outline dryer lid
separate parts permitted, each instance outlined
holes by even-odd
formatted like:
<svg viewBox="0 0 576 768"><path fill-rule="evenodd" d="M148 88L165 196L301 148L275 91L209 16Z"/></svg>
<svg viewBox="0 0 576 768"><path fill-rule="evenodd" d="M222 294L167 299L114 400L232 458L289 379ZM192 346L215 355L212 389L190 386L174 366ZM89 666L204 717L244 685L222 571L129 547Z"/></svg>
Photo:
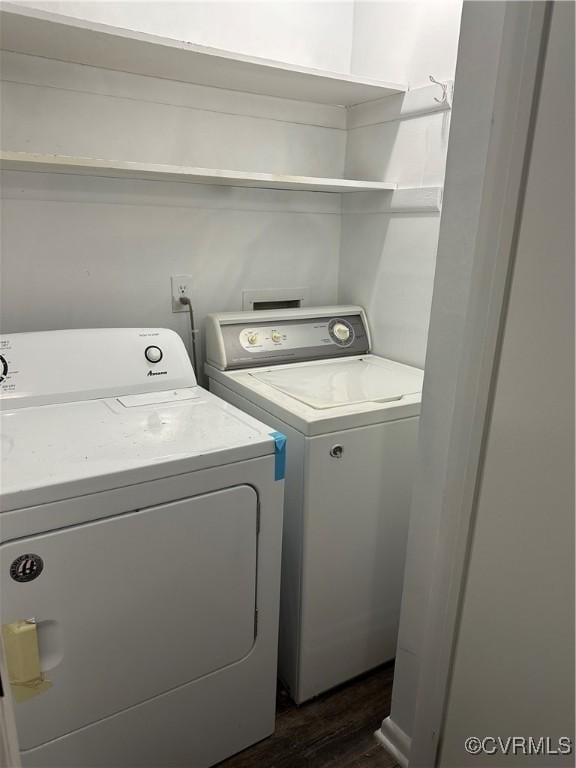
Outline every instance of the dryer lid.
<svg viewBox="0 0 576 768"><path fill-rule="evenodd" d="M420 393L422 389L423 372L386 359L369 357L368 359L358 358L342 361L332 361L314 364L304 364L263 371L257 371L251 374L254 378L299 401L315 409L328 409L341 406L373 402L380 403L401 400L404 396Z"/></svg>
<svg viewBox="0 0 576 768"><path fill-rule="evenodd" d="M50 405L17 408L0 414L0 493L2 512L113 489L259 457L275 453L276 445L270 428L197 386L187 389Z"/></svg>

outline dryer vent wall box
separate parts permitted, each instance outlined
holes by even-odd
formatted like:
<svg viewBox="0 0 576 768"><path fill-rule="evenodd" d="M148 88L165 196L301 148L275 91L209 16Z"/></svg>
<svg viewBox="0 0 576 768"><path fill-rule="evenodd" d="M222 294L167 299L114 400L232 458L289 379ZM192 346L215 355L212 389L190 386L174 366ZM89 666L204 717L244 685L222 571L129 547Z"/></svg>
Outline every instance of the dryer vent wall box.
<svg viewBox="0 0 576 768"><path fill-rule="evenodd" d="M159 329L119 329L18 334L0 337L2 473L0 562L2 625L15 625L35 619L39 664L33 681L13 681L15 691L38 692L31 700L15 704L23 766L135 766L184 765L207 768L270 734L274 730L283 485L277 474L277 435L268 427L197 386L185 348L176 333Z"/></svg>
<svg viewBox="0 0 576 768"><path fill-rule="evenodd" d="M207 372L211 391L250 414L272 425L288 437L279 659L280 674L297 703L303 702L392 658L395 654L423 375L423 371L370 354L370 336L366 316L361 307L347 306L266 312L224 313L207 318Z"/></svg>
<svg viewBox="0 0 576 768"><path fill-rule="evenodd" d="M256 311L263 310L278 310L299 308L307 304L308 290L305 288L283 288L281 289L244 289L242 296L242 306L244 311L252 310Z"/></svg>

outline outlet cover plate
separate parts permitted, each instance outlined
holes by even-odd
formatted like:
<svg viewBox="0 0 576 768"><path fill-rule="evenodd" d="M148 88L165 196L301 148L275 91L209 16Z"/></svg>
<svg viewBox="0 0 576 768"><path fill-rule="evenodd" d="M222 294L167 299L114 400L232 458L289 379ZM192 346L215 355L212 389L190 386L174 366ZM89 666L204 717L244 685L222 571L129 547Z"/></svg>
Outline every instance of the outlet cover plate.
<svg viewBox="0 0 576 768"><path fill-rule="evenodd" d="M171 286L172 308L172 313L181 312L189 312L188 305L180 304L179 297L185 295L192 299L192 287L193 277L190 275L177 275L171 277Z"/></svg>

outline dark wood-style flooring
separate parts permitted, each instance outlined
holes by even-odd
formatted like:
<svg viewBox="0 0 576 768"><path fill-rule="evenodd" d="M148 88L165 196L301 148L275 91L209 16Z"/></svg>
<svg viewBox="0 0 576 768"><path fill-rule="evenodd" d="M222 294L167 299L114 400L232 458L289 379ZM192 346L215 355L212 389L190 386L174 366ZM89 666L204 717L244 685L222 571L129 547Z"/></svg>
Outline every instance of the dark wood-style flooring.
<svg viewBox="0 0 576 768"><path fill-rule="evenodd" d="M383 718L389 714L393 675L393 664L387 664L368 674L321 696L299 707L295 706L283 691L279 693L275 734L267 739L221 763L218 768L399 768L394 759L385 752L375 739L374 732L380 725Z"/></svg>

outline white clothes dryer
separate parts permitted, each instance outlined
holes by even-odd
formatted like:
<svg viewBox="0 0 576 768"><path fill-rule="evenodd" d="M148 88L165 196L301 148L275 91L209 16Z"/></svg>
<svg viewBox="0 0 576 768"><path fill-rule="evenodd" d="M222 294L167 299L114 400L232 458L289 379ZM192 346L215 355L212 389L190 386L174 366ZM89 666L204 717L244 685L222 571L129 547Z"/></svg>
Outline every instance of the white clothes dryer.
<svg viewBox="0 0 576 768"><path fill-rule="evenodd" d="M421 370L370 354L370 336L366 316L361 307L324 307L209 315L206 326L207 370L211 391L255 417L265 421L288 436L282 574L279 661L280 675L298 704L395 657L423 374Z"/></svg>
<svg viewBox="0 0 576 768"><path fill-rule="evenodd" d="M206 768L270 734L274 730L283 484L283 436L197 386L193 370L181 340L173 331L152 329L104 329L13 334L0 337L0 388L2 457L0 570L3 632L21 631L37 646L39 669L35 675L30 643L20 646L25 658L13 661L15 668L27 669L29 679L13 680L17 725L23 765L60 768L136 766Z"/></svg>

